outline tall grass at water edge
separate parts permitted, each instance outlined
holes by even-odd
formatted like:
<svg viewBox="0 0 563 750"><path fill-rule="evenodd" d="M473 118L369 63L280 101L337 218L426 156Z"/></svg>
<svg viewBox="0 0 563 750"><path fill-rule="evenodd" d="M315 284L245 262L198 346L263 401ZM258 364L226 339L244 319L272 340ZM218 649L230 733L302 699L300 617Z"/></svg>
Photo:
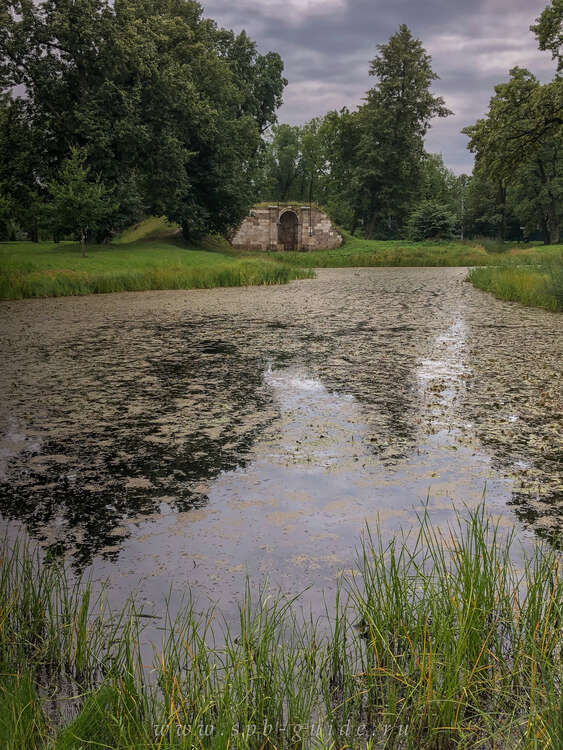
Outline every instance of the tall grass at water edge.
<svg viewBox="0 0 563 750"><path fill-rule="evenodd" d="M538 256L530 255L523 258L516 254L500 265L474 268L469 272L468 278L476 288L493 293L499 300L516 301L528 306L541 307L554 312L563 311L563 250L557 255Z"/></svg>
<svg viewBox="0 0 563 750"><path fill-rule="evenodd" d="M234 257L216 238L207 238L200 249L187 248L175 236L162 239L150 239L105 246L89 246L87 257L82 258L78 245L71 243L0 243L0 299L96 294L99 293L164 289L187 289L286 283L293 279L313 277L312 270L296 268L267 257L257 258Z"/></svg>
<svg viewBox="0 0 563 750"><path fill-rule="evenodd" d="M373 241L345 235L346 243L338 249L307 252L247 252L233 249L223 237L205 237L195 249L183 244L175 228L154 216L127 231L110 246L90 246L87 258L82 258L78 245L71 243L0 243L0 299L72 295L139 290L207 288L215 287L286 283L294 279L314 277L314 268L330 267L427 266L477 266L469 278L480 288L491 290L500 297L543 306L553 310L561 309L563 266L563 246L541 247L514 247L506 243L500 246L487 240L459 241L430 241L415 243L403 241Z"/></svg>
<svg viewBox="0 0 563 750"><path fill-rule="evenodd" d="M197 269L168 268L118 273L89 273L64 270L49 272L34 272L23 274L16 273L0 275L0 299L19 299L23 298L97 294L113 292L140 291L167 289L206 289L218 287L277 284L286 283L294 279L314 277L313 271L291 268L286 265L255 261L247 261Z"/></svg>
<svg viewBox="0 0 563 750"><path fill-rule="evenodd" d="M334 604L327 605L328 627L298 614L296 601L262 592L253 598L249 590L241 603L238 627L226 627L214 609L200 613L189 599L177 617L165 616L151 666L142 660L143 619L134 600L118 614L109 611L102 598L94 602L88 582L71 584L59 566L42 562L23 545L4 554L0 575L0 747L15 750L101 748L211 748L215 750L274 748L507 748L563 748L562 643L563 590L557 553L540 545L521 565L514 562L514 538L503 534L481 507L444 534L424 516L413 534L384 543L379 533L365 533L356 571L339 589Z"/></svg>

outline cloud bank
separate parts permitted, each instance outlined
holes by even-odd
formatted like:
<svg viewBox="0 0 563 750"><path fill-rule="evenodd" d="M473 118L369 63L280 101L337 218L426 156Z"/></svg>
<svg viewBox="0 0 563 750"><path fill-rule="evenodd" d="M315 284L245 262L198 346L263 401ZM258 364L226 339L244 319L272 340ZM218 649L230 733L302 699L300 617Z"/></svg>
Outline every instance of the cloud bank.
<svg viewBox="0 0 563 750"><path fill-rule="evenodd" d="M537 42L529 27L547 4L545 0L424 0L263 0L204 0L205 14L215 19L220 25L238 31L245 29L258 44L261 51L273 50L280 53L285 63L285 75L289 82L279 114L279 121L300 124L331 109L339 109L344 106L354 109L374 82L368 75L369 62L377 53L377 44L385 43L401 23L406 23L416 37L420 38L433 60L433 68L440 77L433 87L434 92L443 96L455 115L444 120L435 120L426 140L428 151L442 154L447 165L458 173L471 171L473 160L466 148L467 139L459 131L485 113L495 84L507 79L509 69L516 65L529 68L544 83L554 76L555 67L550 54L537 50Z"/></svg>

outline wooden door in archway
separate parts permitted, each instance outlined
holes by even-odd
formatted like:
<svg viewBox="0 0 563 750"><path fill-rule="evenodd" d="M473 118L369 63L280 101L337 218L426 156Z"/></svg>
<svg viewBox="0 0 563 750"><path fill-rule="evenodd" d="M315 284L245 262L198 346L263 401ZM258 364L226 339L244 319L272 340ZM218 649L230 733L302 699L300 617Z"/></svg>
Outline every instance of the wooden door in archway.
<svg viewBox="0 0 563 750"><path fill-rule="evenodd" d="M278 243L283 245L285 251L292 251L297 249L298 241L298 222L297 215L292 211L287 211L280 217L278 232Z"/></svg>

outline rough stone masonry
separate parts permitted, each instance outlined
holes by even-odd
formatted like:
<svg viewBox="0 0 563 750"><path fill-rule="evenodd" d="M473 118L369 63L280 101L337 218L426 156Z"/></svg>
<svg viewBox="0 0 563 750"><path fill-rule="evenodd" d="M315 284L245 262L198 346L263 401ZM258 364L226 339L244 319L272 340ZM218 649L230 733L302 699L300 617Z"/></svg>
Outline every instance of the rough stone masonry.
<svg viewBox="0 0 563 750"><path fill-rule="evenodd" d="M231 239L231 244L236 248L251 250L261 250L302 251L337 248L342 244L343 238L334 228L328 216L316 206L296 203L291 205L283 205L255 206L249 213Z"/></svg>

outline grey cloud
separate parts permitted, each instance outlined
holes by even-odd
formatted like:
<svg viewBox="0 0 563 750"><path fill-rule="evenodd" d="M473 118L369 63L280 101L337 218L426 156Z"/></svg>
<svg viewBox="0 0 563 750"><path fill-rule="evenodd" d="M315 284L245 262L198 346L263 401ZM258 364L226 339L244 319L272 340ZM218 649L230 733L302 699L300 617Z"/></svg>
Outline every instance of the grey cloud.
<svg viewBox="0 0 563 750"><path fill-rule="evenodd" d="M302 123L331 109L355 108L374 81L368 75L369 61L377 54L376 44L384 43L401 23L406 23L432 56L434 69L440 77L432 90L444 97L456 116L435 122L427 138L427 149L443 154L446 164L458 172L472 170L472 156L466 149L467 139L459 131L485 113L495 84L507 79L509 69L517 64L529 68L544 82L554 75L554 66L549 54L539 52L534 35L528 29L545 6L548 0L449 0L287 0L283 4L276 0L209 0L205 5L205 12L223 26L237 30L246 29L262 51L275 50L281 54L289 83L279 115L281 122Z"/></svg>

